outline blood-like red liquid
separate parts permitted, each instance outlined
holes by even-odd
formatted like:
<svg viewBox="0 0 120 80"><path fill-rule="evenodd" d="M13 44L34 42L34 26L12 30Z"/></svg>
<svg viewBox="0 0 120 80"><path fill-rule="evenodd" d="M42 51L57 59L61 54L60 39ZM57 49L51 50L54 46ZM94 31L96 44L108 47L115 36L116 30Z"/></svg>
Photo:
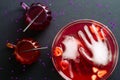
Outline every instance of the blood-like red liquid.
<svg viewBox="0 0 120 80"><path fill-rule="evenodd" d="M46 6L42 5L39 3L33 3L35 4L31 5L30 9L28 9L25 15L26 20L25 21L27 25L40 13L39 17L31 24L30 29L36 30L40 30L44 29L49 25L52 18L51 16L51 12Z"/></svg>
<svg viewBox="0 0 120 80"><path fill-rule="evenodd" d="M88 41L90 42L89 37L88 39L87 35L84 30L84 26L87 25L89 28L90 30L90 26L93 24L98 27L100 28L98 29L103 29L104 32L107 39L107 43L108 47L112 54L112 61L107 64L106 66L96 65L90 61L88 60L83 56L82 56L80 52L79 51L80 57L80 61L81 62L77 63L72 60L71 60L69 65L73 66L72 67L72 71L74 75L74 77L70 79L73 80L93 80L92 77L91 79L92 75L97 75L97 71L95 74L92 69L94 68L92 67L96 67L100 70L105 70L108 72L103 76L101 78L97 77L95 80L101 80L105 79L104 80L108 78L113 71L116 65L118 57L118 47L115 39L114 36L108 28L104 25L96 21L90 20L80 20L73 22L67 25L59 31L54 40L52 47L52 57L54 65L56 68L59 74L59 72L62 72L64 75L67 76L69 79L70 77L69 69L66 69L64 70L61 65L62 58L62 54L61 56L56 56L54 55L55 51L54 51L56 47L60 47L63 48L63 52L65 49L64 45L62 45L62 41L63 41L66 35L74 36L75 38L81 42L85 49L88 53L88 56L89 54L92 58L92 54L87 47L84 41L78 36L78 32L79 30L83 31L83 32L86 36ZM96 36L93 33L92 35L97 42ZM60 74L63 78L67 79L62 75L61 74L61 73Z"/></svg>
<svg viewBox="0 0 120 80"><path fill-rule="evenodd" d="M15 54L16 58L20 63L25 64L31 64L36 61L39 57L40 53L39 50L31 51L25 52L25 50L29 50L32 49L40 47L39 46L39 44L38 43L33 41L34 40L28 40L24 39L24 40L18 42L17 46L16 44ZM19 56L19 57L18 58L18 56Z"/></svg>

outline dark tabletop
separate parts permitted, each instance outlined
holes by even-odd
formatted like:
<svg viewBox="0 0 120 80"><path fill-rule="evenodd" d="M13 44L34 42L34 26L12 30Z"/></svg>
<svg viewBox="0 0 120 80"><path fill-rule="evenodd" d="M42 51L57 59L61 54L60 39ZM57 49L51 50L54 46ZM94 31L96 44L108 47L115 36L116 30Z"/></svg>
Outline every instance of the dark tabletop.
<svg viewBox="0 0 120 80"><path fill-rule="evenodd" d="M63 26L72 21L80 19L93 19L103 23L103 24L107 25L114 34L117 40L119 45L120 45L120 36L119 32L120 26L120 7L119 9L120 0L0 0L0 80L64 80L57 72L54 67L51 58L51 46L54 38L57 33ZM35 2L39 2L48 6L52 11L53 20L52 20L51 24L47 29L36 34L35 32L35 34L28 31L25 33L22 32L22 30L25 26L23 18L23 16L25 12L21 7L20 4L20 2L24 2L30 5ZM35 63L29 66L23 65L21 65L17 62L16 61L13 55L13 50L6 48L6 44L7 42L11 42L15 44L17 40L25 37L31 37L35 39L39 42L41 46L47 46L50 48L49 49L41 51L41 55L38 61ZM108 80L119 80L120 78L120 58L117 65L117 66L115 70Z"/></svg>

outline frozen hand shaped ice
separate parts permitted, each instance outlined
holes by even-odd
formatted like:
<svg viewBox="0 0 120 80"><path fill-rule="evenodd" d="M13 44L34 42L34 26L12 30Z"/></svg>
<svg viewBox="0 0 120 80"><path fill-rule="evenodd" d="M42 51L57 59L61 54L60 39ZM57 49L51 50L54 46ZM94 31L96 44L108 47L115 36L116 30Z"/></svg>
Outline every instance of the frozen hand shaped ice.
<svg viewBox="0 0 120 80"><path fill-rule="evenodd" d="M76 62L80 61L76 59L78 58L76 57L79 57L78 46L79 46L79 42L76 40L78 39L76 39L72 36L66 36L62 43L63 43L65 47L65 51L64 51L62 56L64 60L65 59L71 60L70 59Z"/></svg>
<svg viewBox="0 0 120 80"><path fill-rule="evenodd" d="M108 48L106 40L105 35L102 29L101 28L101 33L105 40L104 41L102 40L101 39L98 32L97 31L96 27L94 26L96 25L92 25L92 27L94 31L95 35L97 39L97 41L94 39L89 29L88 30L88 25L87 27L85 24L84 29L87 35L91 42L90 44L89 42L85 36L85 34L81 31L78 32L78 34L84 41L86 45L91 52L92 53L92 57L89 56L83 47L80 47L79 52L80 50L81 54L89 60L93 62L94 64L101 65L105 66L106 65L111 61L112 55L109 49Z"/></svg>
<svg viewBox="0 0 120 80"><path fill-rule="evenodd" d="M69 70L69 73L71 78L73 78L74 77L71 64L70 60L72 60L76 62L77 63L79 63L80 60L78 59L79 55L78 49L79 43L79 41L75 38L72 36L65 36L65 38L62 43L63 43L64 47L65 45L65 50L62 55L62 58L64 62L66 60L69 64L69 68L68 66Z"/></svg>

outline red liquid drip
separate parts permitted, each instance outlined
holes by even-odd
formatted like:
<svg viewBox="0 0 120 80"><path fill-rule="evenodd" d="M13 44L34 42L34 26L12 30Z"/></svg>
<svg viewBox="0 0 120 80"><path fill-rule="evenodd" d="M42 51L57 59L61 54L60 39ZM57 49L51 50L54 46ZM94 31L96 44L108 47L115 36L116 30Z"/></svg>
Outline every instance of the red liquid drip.
<svg viewBox="0 0 120 80"><path fill-rule="evenodd" d="M63 52L65 50L65 46L63 44L62 46L62 41L63 41L66 35L74 36L75 38L81 42L88 54L89 55L92 57L93 56L89 49L87 47L84 41L78 36L78 32L79 30L83 31L83 33L85 33L86 37L89 42L90 42L89 37L88 39L87 35L84 30L84 26L86 25L89 26L89 29L90 29L90 26L93 24L98 27L100 28L98 29L103 29L103 30L105 34L107 39L107 43L109 44L109 50L111 51L112 55L112 61L107 64L106 66L96 65L84 57L84 55L83 57L79 51L80 56L79 58L80 62L78 63L77 63L72 60L69 61L71 66L72 66L72 70L74 77L70 80L92 80L92 76L95 75L97 76L95 80L99 80L108 78L113 70L116 64L117 60L117 58L116 58L118 54L116 51L118 51L118 49L116 45L117 45L114 38L112 33L103 25L97 22L92 21L88 20L83 20L83 22L77 21L70 24L64 27L57 35L54 41L52 49L53 57L53 61L56 68L58 72L63 72L66 76L70 78L70 76L69 69L63 69L64 63L62 67L61 65L62 57L62 55L60 56L56 56L54 55L55 53L55 48L58 47L63 48ZM104 70L108 72L103 76L101 78L96 75L99 74L92 71L93 67L96 67L100 70L98 71ZM97 41L96 37L91 31L93 38ZM65 78L63 75L61 76ZM59 52L61 52L60 50ZM66 67L66 64L65 65Z"/></svg>

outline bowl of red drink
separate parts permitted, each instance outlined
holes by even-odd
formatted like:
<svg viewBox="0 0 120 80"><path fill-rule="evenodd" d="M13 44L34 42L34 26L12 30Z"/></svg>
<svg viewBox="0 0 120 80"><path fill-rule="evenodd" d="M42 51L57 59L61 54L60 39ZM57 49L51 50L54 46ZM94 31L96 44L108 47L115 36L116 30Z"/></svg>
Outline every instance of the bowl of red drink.
<svg viewBox="0 0 120 80"><path fill-rule="evenodd" d="M7 43L7 47L14 49L14 54L17 61L18 61L22 64L31 64L37 61L40 55L40 51L38 50L33 50L31 49L35 49L40 47L38 42L37 42L31 38L24 38L20 40L19 40L16 45L9 43Z"/></svg>
<svg viewBox="0 0 120 80"><path fill-rule="evenodd" d="M97 21L88 19L80 19L82 20L77 20L70 23L64 26L57 34L54 39L52 46L52 60L55 67L58 72L64 79L69 80L105 80L111 75L115 68L118 60L119 52L118 44L115 37L108 27L101 23Z"/></svg>

